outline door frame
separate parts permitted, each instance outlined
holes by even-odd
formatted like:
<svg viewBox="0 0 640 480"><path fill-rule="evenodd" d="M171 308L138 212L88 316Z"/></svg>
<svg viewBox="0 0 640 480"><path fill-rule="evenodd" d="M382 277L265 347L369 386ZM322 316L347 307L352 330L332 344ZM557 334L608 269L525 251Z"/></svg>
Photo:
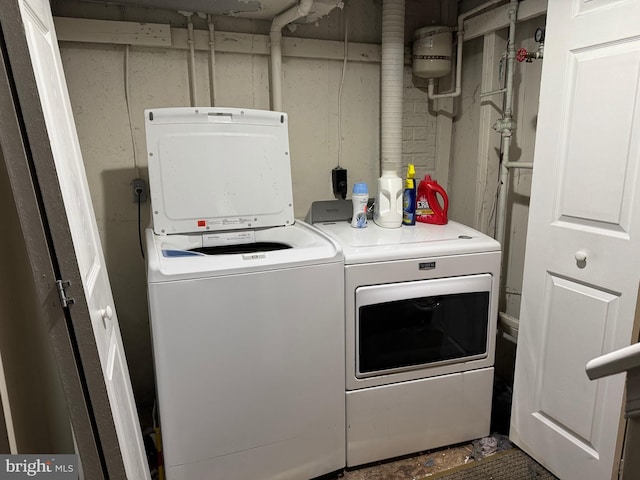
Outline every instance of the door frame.
<svg viewBox="0 0 640 480"><path fill-rule="evenodd" d="M17 0L3 0L0 13L0 140L30 262L35 285L40 302L41 320L46 323L66 398L72 427L85 478L95 479L126 479L124 466L90 317L53 158ZM65 293L74 302L63 308L58 291L57 280L68 282Z"/></svg>

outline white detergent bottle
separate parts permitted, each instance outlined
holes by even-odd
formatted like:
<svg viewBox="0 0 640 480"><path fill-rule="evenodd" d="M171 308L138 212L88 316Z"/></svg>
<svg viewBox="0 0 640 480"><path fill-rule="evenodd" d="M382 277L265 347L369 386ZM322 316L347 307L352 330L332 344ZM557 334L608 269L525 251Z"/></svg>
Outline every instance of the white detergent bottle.
<svg viewBox="0 0 640 480"><path fill-rule="evenodd" d="M384 228L398 228L402 226L403 210L403 180L393 171L383 171L377 183L378 188L374 210L374 222L378 225Z"/></svg>

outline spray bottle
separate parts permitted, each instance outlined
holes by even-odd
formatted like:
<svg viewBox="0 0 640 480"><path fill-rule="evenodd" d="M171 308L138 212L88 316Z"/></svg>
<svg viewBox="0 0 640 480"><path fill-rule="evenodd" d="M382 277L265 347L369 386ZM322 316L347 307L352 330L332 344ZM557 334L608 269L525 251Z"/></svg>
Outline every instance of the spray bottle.
<svg viewBox="0 0 640 480"><path fill-rule="evenodd" d="M416 186L414 176L415 178L415 168L413 164L409 164L407 170L407 177L405 181L405 188L403 194L403 225L415 225L416 215L415 216L416 206Z"/></svg>

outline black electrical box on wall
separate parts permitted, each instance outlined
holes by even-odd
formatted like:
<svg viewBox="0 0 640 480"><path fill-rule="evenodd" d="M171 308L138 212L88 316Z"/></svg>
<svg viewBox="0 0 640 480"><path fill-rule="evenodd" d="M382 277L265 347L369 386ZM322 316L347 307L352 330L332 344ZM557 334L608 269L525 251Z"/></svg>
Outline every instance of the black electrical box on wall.
<svg viewBox="0 0 640 480"><path fill-rule="evenodd" d="M341 167L337 167L332 170L332 181L334 196L344 199L346 198L347 190L347 170Z"/></svg>

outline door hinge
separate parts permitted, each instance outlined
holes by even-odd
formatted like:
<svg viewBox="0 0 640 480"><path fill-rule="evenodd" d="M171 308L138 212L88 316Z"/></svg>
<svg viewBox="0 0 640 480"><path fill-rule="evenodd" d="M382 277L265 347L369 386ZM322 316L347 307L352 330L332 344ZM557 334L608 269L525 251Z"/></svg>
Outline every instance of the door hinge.
<svg viewBox="0 0 640 480"><path fill-rule="evenodd" d="M74 299L67 296L65 289L70 286L70 282L68 281L56 280L56 284L60 300L63 307L64 308L68 307L76 301Z"/></svg>
<svg viewBox="0 0 640 480"><path fill-rule="evenodd" d="M617 478L620 479L624 478L623 477L624 471L624 458L621 458L618 464L618 474Z"/></svg>

